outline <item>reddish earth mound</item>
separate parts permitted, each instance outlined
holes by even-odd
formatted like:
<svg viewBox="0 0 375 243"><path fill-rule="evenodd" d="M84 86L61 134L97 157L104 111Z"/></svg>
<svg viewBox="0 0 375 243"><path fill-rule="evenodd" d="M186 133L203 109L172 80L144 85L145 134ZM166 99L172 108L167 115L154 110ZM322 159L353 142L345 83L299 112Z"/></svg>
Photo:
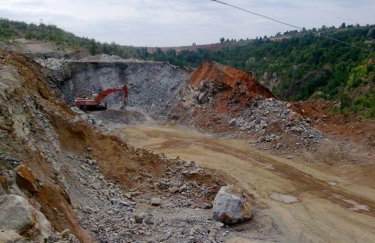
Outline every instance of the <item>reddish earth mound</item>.
<svg viewBox="0 0 375 243"><path fill-rule="evenodd" d="M229 86L234 89L239 85L245 85L247 89L246 95L253 97L258 96L262 96L267 98L274 97L270 91L265 87L259 84L253 77L251 73L249 73L237 70L228 66L213 62L204 62L191 77L191 83L192 87L197 89L202 85L202 81L208 80L223 83Z"/></svg>
<svg viewBox="0 0 375 243"><path fill-rule="evenodd" d="M194 91L192 92L187 92L181 102L173 109L173 119L178 120L183 124L191 123L210 132L227 132L230 130L234 130L234 126L228 126L228 122L234 118L241 116L245 111L251 107L256 99L264 100L268 98L274 98L271 92L265 87L259 84L253 77L251 73L244 72L215 62L205 62L193 73L190 79L190 84Z"/></svg>

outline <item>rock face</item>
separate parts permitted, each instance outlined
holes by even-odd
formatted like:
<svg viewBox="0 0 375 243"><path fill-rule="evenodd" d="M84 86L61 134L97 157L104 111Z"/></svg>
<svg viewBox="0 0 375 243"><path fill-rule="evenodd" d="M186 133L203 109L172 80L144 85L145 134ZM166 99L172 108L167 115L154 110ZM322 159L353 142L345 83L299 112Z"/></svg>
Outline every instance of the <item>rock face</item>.
<svg viewBox="0 0 375 243"><path fill-rule="evenodd" d="M100 59L86 59L77 61L71 61L64 67L59 70L66 75L61 82L61 87L62 97L67 103L72 104L75 98L86 95L89 96L93 93L99 93L104 90L109 88L126 84L129 90L129 96L128 107L134 107L141 108L146 111L151 115L156 115L160 119L164 118L168 113L172 106L178 102L181 96L181 89L185 87L190 73L173 65L157 62L143 61L108 59L108 61ZM105 100L111 108L122 104L122 97L121 93L115 93L106 97Z"/></svg>
<svg viewBox="0 0 375 243"><path fill-rule="evenodd" d="M240 190L233 186L223 186L220 190L216 196L214 202L213 208L214 212L214 219L228 225L232 225L238 223L246 221L252 218L252 213L249 202L242 196Z"/></svg>

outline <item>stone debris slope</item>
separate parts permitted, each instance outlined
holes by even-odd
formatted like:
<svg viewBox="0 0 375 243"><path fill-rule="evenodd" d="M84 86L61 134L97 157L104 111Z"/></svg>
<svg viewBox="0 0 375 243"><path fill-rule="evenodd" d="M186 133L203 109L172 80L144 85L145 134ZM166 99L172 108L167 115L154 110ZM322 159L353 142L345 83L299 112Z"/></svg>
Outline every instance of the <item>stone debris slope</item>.
<svg viewBox="0 0 375 243"><path fill-rule="evenodd" d="M0 98L0 131L1 135L0 146L1 156L0 161L1 197L16 200L15 195L28 200L17 200L30 209L35 216L40 215L38 211L42 212L51 224L53 230L57 233L69 228L80 240L88 242L92 239L79 224L73 213L67 191L66 182L61 173L61 166L59 162L63 153L61 149L54 125L49 118L63 114L66 120L73 115L69 108L61 101L56 98L48 87L46 77L32 60L18 54L1 51L0 70L1 75ZM47 220L38 220L38 217L32 217L34 221L26 231L15 231L24 239L40 242L52 235L51 228L48 232L48 222L41 224ZM8 226L10 231L18 229ZM1 222L8 222L4 217ZM19 218L19 220L26 220L26 218ZM41 228L44 224L45 231ZM28 201L30 205L26 206ZM69 237L69 233L65 234Z"/></svg>
<svg viewBox="0 0 375 243"><path fill-rule="evenodd" d="M319 142L323 135L311 126L311 121L302 117L301 115L293 111L290 104L285 102L280 101L273 98L266 99L255 99L249 108L245 109L241 116L231 119L228 124L238 129L242 132L256 135L258 138L255 143L267 143L277 149L289 144L288 140L295 142L292 146L302 147L306 147Z"/></svg>
<svg viewBox="0 0 375 243"><path fill-rule="evenodd" d="M239 235L236 231L231 230L221 223L215 221L212 216L212 203L216 193L225 183L226 178L216 172L196 167L194 162L186 162L179 159L168 159L164 156L155 154L150 151L129 147L119 137L102 134L96 127L87 123L85 118L74 113L50 88L50 81L39 65L30 59L18 54L1 51L0 60L0 153L0 237L0 241L63 242L143 242L147 241L186 242L223 242L225 239Z"/></svg>

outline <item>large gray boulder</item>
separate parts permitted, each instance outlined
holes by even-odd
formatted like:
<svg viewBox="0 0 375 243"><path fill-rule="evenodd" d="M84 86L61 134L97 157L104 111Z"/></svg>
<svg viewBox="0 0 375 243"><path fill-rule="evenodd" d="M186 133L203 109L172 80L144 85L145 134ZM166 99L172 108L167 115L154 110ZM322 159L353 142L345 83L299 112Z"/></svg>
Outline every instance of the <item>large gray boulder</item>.
<svg viewBox="0 0 375 243"><path fill-rule="evenodd" d="M8 237L10 232L14 232L21 235L27 231L30 236L31 232L31 240L34 242L42 242L52 234L51 225L50 223L42 213L36 209L24 198L20 196L16 195L2 195L0 198L0 231L7 232ZM2 237L6 237L4 234Z"/></svg>
<svg viewBox="0 0 375 243"><path fill-rule="evenodd" d="M26 199L16 195L2 195L0 198L0 229L7 230L13 230L20 234L24 233L26 231L34 226L33 217L33 208Z"/></svg>
<svg viewBox="0 0 375 243"><path fill-rule="evenodd" d="M215 198L213 208L213 213L214 219L228 225L231 225L249 220L252 218L252 213L250 204L246 198L244 197L239 189L233 186L225 186L220 189Z"/></svg>

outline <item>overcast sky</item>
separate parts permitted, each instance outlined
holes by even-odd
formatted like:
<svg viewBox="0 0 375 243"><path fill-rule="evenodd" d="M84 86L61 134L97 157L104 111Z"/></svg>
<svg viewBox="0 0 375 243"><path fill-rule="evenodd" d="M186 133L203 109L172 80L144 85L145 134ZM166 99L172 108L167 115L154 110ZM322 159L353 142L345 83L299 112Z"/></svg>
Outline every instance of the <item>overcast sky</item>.
<svg viewBox="0 0 375 243"><path fill-rule="evenodd" d="M100 41L114 42L126 45L141 46L179 46L184 45L214 43L219 41L220 37L240 39L253 38L257 36L271 35L293 29L292 28L218 4L209 0L71 0L0 0L0 17L39 24L41 20L46 24L53 24L77 35L96 39ZM226 0L222 0L229 3L296 25L308 28L324 26L337 26L344 22L348 24L375 24L375 0Z"/></svg>

